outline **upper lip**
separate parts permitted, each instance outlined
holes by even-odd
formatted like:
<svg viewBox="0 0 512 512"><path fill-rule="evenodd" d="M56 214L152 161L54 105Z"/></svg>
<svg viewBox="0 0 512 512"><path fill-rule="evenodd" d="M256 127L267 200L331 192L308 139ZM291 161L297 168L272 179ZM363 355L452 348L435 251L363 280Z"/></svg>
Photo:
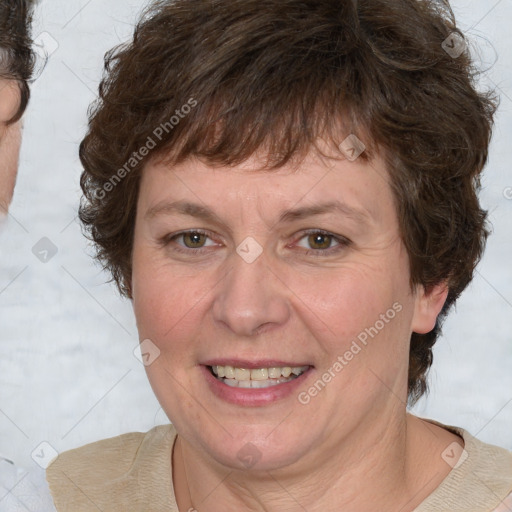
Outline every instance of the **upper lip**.
<svg viewBox="0 0 512 512"><path fill-rule="evenodd" d="M311 366L310 364L302 362L289 362L281 360L272 360L268 359L260 360L247 360L227 358L221 358L217 359L212 359L201 363L206 366L229 366L247 369L253 369L277 367L298 367Z"/></svg>

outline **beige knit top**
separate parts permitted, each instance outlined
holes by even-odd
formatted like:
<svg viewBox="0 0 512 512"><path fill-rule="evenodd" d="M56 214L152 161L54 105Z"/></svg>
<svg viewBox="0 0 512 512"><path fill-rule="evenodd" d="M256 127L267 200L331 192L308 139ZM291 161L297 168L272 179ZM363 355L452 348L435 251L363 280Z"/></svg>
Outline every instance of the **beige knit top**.
<svg viewBox="0 0 512 512"><path fill-rule="evenodd" d="M172 425L161 425L145 433L130 433L92 443L60 454L49 466L46 474L57 512L91 512L100 510L106 512L178 512L172 482L171 453L177 433ZM512 453L504 449L481 442L462 429L446 426L433 422L463 437L468 456L464 463L452 470L441 484L414 512L512 512Z"/></svg>

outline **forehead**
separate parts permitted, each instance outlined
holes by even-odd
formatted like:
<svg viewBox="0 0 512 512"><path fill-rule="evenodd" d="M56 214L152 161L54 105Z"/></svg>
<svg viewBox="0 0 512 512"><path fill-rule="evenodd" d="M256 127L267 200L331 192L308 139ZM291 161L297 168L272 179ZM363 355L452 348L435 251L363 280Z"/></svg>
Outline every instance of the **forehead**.
<svg viewBox="0 0 512 512"><path fill-rule="evenodd" d="M237 166L232 167L212 166L193 157L175 166L156 161L150 162L143 170L140 190L138 212L149 220L159 216L184 215L216 221L235 215L234 221L262 216L270 222L288 222L312 216L330 213L346 217L360 224L370 224L377 219L389 218L394 214L393 201L384 162L380 159L375 159L371 162L326 159L310 155L299 164L287 166L273 170L261 170L261 159L252 158Z"/></svg>

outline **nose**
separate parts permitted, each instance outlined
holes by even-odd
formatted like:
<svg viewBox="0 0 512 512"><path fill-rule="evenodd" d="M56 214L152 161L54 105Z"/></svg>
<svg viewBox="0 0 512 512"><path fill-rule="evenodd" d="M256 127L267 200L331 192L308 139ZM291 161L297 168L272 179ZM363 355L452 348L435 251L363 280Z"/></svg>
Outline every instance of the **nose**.
<svg viewBox="0 0 512 512"><path fill-rule="evenodd" d="M261 332L286 323L290 314L290 307L288 298L290 292L279 276L277 268L271 268L269 260L266 256L264 251L254 262L248 262L236 253L231 254L232 264L228 273L216 289L216 294L213 304L213 314L216 321L225 324L236 336L251 337Z"/></svg>

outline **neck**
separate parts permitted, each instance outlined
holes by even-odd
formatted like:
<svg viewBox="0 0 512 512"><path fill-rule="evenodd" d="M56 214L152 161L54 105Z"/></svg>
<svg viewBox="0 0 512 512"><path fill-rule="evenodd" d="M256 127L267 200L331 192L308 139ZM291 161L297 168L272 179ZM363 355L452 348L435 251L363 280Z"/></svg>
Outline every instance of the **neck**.
<svg viewBox="0 0 512 512"><path fill-rule="evenodd" d="M173 456L174 480L176 496L180 510L201 509L218 512L228 509L253 511L280 512L301 510L329 512L362 512L375 510L377 503L379 510L401 510L405 512L412 510L432 492L447 474L448 470L437 465L432 455L436 452L434 435L428 442L429 430L420 419L403 414L391 422L375 423L369 428L356 428L342 442L336 440L308 454L308 460L301 460L284 468L268 471L242 471L222 466L213 461L182 438L178 438ZM445 447L446 438L439 446Z"/></svg>

